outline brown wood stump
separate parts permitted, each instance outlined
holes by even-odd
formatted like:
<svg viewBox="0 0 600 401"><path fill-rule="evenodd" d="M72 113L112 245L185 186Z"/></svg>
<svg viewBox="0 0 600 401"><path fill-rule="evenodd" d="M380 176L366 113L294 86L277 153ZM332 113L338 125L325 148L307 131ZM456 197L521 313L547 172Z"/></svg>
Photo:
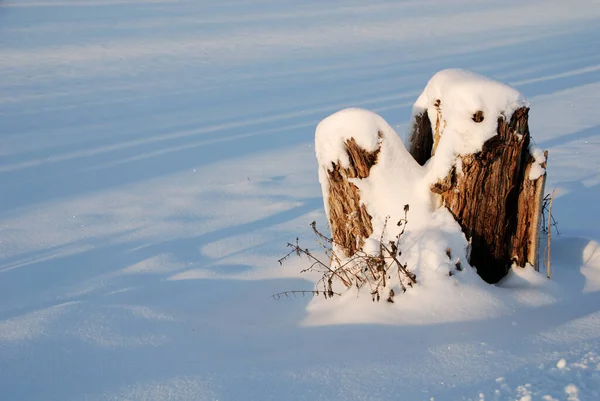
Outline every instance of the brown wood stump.
<svg viewBox="0 0 600 401"><path fill-rule="evenodd" d="M505 276L513 262L522 267L529 263L538 269L539 217L542 212L542 201L546 174L534 180L528 178L530 169L535 162L529 150L530 136L528 124L528 108L520 108L514 112L509 122L502 116L498 117L497 134L485 142L481 151L477 153L459 156L461 164L460 173L454 167L445 178L432 186L432 191L440 196L442 204L452 213L470 242L469 264L477 268L478 274L488 283L495 283ZM439 137L439 118L434 132L426 112L416 116L409 150L418 163L423 164L434 154ZM484 120L482 112L475 112L472 119L476 122Z"/></svg>

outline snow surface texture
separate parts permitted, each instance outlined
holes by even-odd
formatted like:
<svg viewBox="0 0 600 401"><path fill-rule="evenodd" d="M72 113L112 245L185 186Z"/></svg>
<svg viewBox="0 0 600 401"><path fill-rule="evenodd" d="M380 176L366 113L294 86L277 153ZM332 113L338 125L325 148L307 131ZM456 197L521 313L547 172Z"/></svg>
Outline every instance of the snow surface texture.
<svg viewBox="0 0 600 401"><path fill-rule="evenodd" d="M600 344L600 254L597 204L600 197L600 53L600 6L592 0L530 2L462 0L343 2L268 0L259 2L220 0L196 2L151 0L63 1L9 0L0 3L0 297L0 392L2 400L389 400L583 400L598 400ZM325 218L313 146L315 125L332 112L351 106L373 109L398 132L406 132L412 105L435 72L448 67L465 68L509 84L527 96L531 104L530 127L538 148L550 150L547 190L558 189L553 208L562 232L552 244L553 280L517 270L472 317L461 312L479 289L471 285L461 304L415 309L413 321L387 325L371 324L388 304L357 303L355 325L335 325L345 317L318 308L308 298L275 301L268 296L286 289L312 289L311 277L297 273L306 266L301 259L279 267L276 262L297 235L308 247L313 239L308 224L315 219L324 228Z"/></svg>

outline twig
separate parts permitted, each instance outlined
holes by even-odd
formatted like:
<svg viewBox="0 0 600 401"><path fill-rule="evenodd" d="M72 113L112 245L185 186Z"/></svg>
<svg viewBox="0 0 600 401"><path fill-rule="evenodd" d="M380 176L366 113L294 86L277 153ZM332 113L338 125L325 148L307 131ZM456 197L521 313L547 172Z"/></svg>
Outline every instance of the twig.
<svg viewBox="0 0 600 401"><path fill-rule="evenodd" d="M551 277L551 221L552 220L548 219L548 224L547 251L546 260L547 274L547 278L550 279ZM553 200L555 196L557 190L555 189L554 189L550 198L549 205L549 215L551 216L552 214L552 210Z"/></svg>
<svg viewBox="0 0 600 401"><path fill-rule="evenodd" d="M561 235L558 227L558 223L552 214L549 210L549 205L551 197L551 194L546 194L543 199L542 212L542 233L547 234L550 230L550 226L554 227L557 235Z"/></svg>
<svg viewBox="0 0 600 401"><path fill-rule="evenodd" d="M404 218L399 221L398 220L397 226L402 226L402 230L400 232L396 237L396 248L399 248L399 244L401 236L404 234L408 221L407 218L407 214L409 210L409 204L405 204L407 205L404 205Z"/></svg>
<svg viewBox="0 0 600 401"><path fill-rule="evenodd" d="M303 298L308 294L313 296L318 296L322 293L327 297L337 296L341 296L341 294L328 290L327 291L311 290L292 290L290 291L286 291L274 294L271 297L276 300L280 300L282 296L286 296L286 297L291 299L290 294L294 297L300 294Z"/></svg>
<svg viewBox="0 0 600 401"><path fill-rule="evenodd" d="M297 237L295 243L287 243L292 250L278 261L281 264L292 255L300 256L304 255L308 257L310 264L302 273L311 271L321 273L322 277L317 281L315 290L287 291L273 295L273 299L279 299L283 296L289 297L309 294L315 296L322 294L326 298L341 294L333 291L334 280L339 280L347 289L354 286L359 290L367 284L373 299L379 301L384 295L391 277L390 273L393 265L397 265L398 284L403 292L417 283L415 274L408 270L407 265L403 265L398 259L401 254L399 247L401 238L405 231L408 222L407 217L409 206L404 205L404 218L400 219L397 223L399 233L386 244L386 232L389 216L385 219L379 240L379 249L372 254L360 249L354 252L352 256L346 258L344 248L333 239L323 234L316 228L316 221L310 224L316 236L316 242L324 249L329 261L325 263L311 253L310 249L301 247ZM388 302L393 302L394 289L390 288L387 298ZM344 254L344 258L340 258L338 251Z"/></svg>
<svg viewBox="0 0 600 401"><path fill-rule="evenodd" d="M316 221L311 222L311 226L315 234L320 238L324 240L329 243L333 243L333 239L324 235L321 232L320 233L316 227Z"/></svg>
<svg viewBox="0 0 600 401"><path fill-rule="evenodd" d="M384 248L387 251L397 264L399 269L401 269L404 274L410 279L413 284L416 284L416 275L408 270L405 266L400 263L393 252L387 248L384 244Z"/></svg>
<svg viewBox="0 0 600 401"><path fill-rule="evenodd" d="M328 271L333 274L337 276L348 289L352 284L345 279L334 270L333 270L328 266L319 260L319 259L312 255L308 249L302 249L298 244L294 245L295 244L288 243L289 247L293 248L293 253L295 252L298 256L302 254L306 255L308 258L312 260L317 264L323 267Z"/></svg>

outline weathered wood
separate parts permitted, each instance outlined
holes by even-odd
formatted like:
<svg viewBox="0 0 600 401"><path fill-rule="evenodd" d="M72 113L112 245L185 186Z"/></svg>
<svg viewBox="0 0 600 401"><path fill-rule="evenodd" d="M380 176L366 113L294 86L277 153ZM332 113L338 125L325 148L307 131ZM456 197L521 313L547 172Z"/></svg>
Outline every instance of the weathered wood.
<svg viewBox="0 0 600 401"><path fill-rule="evenodd" d="M328 202L329 212L329 222L337 253L341 256L351 257L364 245L364 240L370 236L373 231L371 217L368 213L364 204L361 204L359 189L348 179L355 178L368 178L372 166L376 164L380 149L370 152L362 149L353 138L345 142L346 151L350 162L347 168L341 166L341 162L332 163L332 168L328 170L329 186Z"/></svg>
<svg viewBox="0 0 600 401"><path fill-rule="evenodd" d="M432 156L433 142L433 138L434 138L431 125L426 111L416 115L415 118L412 129L412 133L410 137L409 150L411 154L420 165L424 165Z"/></svg>
<svg viewBox="0 0 600 401"><path fill-rule="evenodd" d="M433 129L433 145L431 155L434 155L440 140L442 131L446 127L446 122L447 121L443 120L441 108L441 100L437 99L434 104L435 109L436 111L435 126ZM429 117L429 118L431 122L431 117Z"/></svg>
<svg viewBox="0 0 600 401"><path fill-rule="evenodd" d="M541 197L545 177L534 181L528 180L528 172L532 162L529 147L528 108L521 108L514 112L509 123L504 117L498 118L497 135L486 141L481 152L461 156L461 172L453 168L445 179L432 186L432 191L440 195L442 204L448 208L455 218L471 243L470 263L477 268L479 275L488 282L495 283L505 276L510 266L514 262L521 266L529 263L535 266L537 262L537 238L539 234L539 215L541 211ZM474 121L483 121L483 113L476 112L473 116Z"/></svg>
<svg viewBox="0 0 600 401"><path fill-rule="evenodd" d="M441 108L441 100L437 99L434 104L435 110L435 128L431 125L432 118L427 110L415 115L412 130L409 141L409 151L420 165L423 165L434 155L441 138L441 134L447 122L443 118ZM479 111L473 115L473 120L477 122L483 121L483 112Z"/></svg>
<svg viewBox="0 0 600 401"><path fill-rule="evenodd" d="M530 156L524 172L524 179L521 184L518 200L517 212L518 216L518 222L512 245L513 262L519 266L523 267L527 264L534 266L535 270L539 271L540 222L546 177L546 173L534 180L528 179L529 173L531 169L536 162L532 156ZM542 168L546 168L548 153L547 150L544 154L546 161L542 164Z"/></svg>

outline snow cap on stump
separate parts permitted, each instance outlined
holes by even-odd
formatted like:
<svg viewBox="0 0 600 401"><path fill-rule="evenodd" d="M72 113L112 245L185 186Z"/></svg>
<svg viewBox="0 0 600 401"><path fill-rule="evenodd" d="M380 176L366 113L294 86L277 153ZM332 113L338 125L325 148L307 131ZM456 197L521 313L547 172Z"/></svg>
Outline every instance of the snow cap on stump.
<svg viewBox="0 0 600 401"><path fill-rule="evenodd" d="M471 72L458 69L447 69L439 72L430 79L424 90L414 104L408 141L411 145L411 153L413 153L414 136L420 133L415 127L419 118L426 117L429 121L433 142L431 151L425 159L436 153L435 166L430 166L432 179L436 180L445 176L451 167L456 156L474 153L482 150L483 144L497 133L498 118L503 117L509 122L514 111L520 108L528 106L528 101L520 92L510 86L486 77Z"/></svg>
<svg viewBox="0 0 600 401"><path fill-rule="evenodd" d="M316 155L319 163L319 180L322 187L325 209L330 225L336 226L331 205L339 202L330 202L331 186L339 169L351 169L347 179L352 188L356 189L359 205L365 208L366 218L371 221L371 227L365 232L369 235L374 232L378 236L382 233L387 216L393 222L392 226L404 216L404 205L410 204L413 227L418 225L419 220L418 215L430 213L430 197L428 189L422 185L424 171L405 148L401 139L391 126L380 116L373 112L357 108L349 108L338 112L326 118L317 126L315 142ZM371 160L366 168L354 165L355 161L351 160L349 155L356 156L356 149L370 154ZM348 204L339 217L346 218L346 213L353 214ZM388 225L388 232L394 229Z"/></svg>

